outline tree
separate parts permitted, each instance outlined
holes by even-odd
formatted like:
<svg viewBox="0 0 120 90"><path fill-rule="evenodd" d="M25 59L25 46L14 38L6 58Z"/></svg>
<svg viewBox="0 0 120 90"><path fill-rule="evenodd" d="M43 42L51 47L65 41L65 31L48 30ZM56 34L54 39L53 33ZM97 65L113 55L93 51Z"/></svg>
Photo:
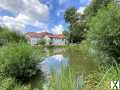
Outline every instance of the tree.
<svg viewBox="0 0 120 90"><path fill-rule="evenodd" d="M66 11L64 15L65 20L66 22L71 24L75 22L76 22L77 18L77 12L76 14L77 10L77 9L73 7L72 7L67 10Z"/></svg>
<svg viewBox="0 0 120 90"><path fill-rule="evenodd" d="M118 62L120 63L120 24L119 26L120 22L120 6L118 7L117 7L113 4L110 5L106 7L102 7L104 8L99 9L96 15L97 16L92 17L90 22L89 23L90 30L88 31L87 36L88 41L90 41L91 46L94 48L107 54L113 58Z"/></svg>
<svg viewBox="0 0 120 90"><path fill-rule="evenodd" d="M74 23L72 27L70 27L71 31L71 39L73 43L80 43L84 38L85 30L86 28L85 23L81 22L83 23L77 22L75 25Z"/></svg>
<svg viewBox="0 0 120 90"><path fill-rule="evenodd" d="M79 13L77 13L77 9L73 7L72 7L67 10L66 11L64 15L65 21L70 24L69 28L69 32L66 33L70 35L67 35L68 39L70 43L79 43L84 39L83 35L84 37L84 31L86 27L85 28L85 23L82 15L81 17Z"/></svg>
<svg viewBox="0 0 120 90"><path fill-rule="evenodd" d="M88 18L92 17L90 16L95 16L99 9L103 7L107 7L107 5L111 2L115 0L92 0L91 4L85 9L85 16Z"/></svg>
<svg viewBox="0 0 120 90"><path fill-rule="evenodd" d="M65 38L68 42L69 44L70 40L70 32L68 31L64 31L63 33L65 37Z"/></svg>

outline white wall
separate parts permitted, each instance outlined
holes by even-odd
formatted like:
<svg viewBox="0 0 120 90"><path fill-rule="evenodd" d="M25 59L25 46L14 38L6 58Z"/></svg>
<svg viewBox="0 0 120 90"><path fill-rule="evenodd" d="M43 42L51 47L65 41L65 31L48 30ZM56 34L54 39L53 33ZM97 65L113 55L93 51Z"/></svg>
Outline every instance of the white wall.
<svg viewBox="0 0 120 90"><path fill-rule="evenodd" d="M53 45L65 45L65 39L60 39L54 38L53 41Z"/></svg>
<svg viewBox="0 0 120 90"><path fill-rule="evenodd" d="M37 45L37 42L41 39L45 39L46 43L46 45L49 45L50 44L50 40L52 40L47 36L46 36L42 38L38 38L27 36L26 36L28 40L28 44L29 42L33 47L36 43ZM51 44L56 45L65 45L65 41L66 43L65 39L61 39L53 38L52 41L53 43Z"/></svg>

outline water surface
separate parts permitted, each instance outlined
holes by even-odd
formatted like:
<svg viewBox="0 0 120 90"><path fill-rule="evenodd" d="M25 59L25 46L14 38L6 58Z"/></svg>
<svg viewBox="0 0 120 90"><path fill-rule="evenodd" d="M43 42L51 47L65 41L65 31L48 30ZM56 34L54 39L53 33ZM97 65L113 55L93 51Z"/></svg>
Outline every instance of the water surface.
<svg viewBox="0 0 120 90"><path fill-rule="evenodd" d="M84 73L84 75L91 72L96 70L97 64L97 63L90 59L90 61L87 57L86 59L86 55L83 54L78 50L73 49L69 48L61 48L49 49L45 48L46 56L46 57L42 62L38 63L37 67L43 71L45 76L45 77L50 76L53 71L57 73L60 73L61 69L61 66L69 67L68 66L75 72L75 76L76 74L79 75ZM35 82L35 83L39 83L40 81L40 79L36 78L38 79L34 80L33 83Z"/></svg>

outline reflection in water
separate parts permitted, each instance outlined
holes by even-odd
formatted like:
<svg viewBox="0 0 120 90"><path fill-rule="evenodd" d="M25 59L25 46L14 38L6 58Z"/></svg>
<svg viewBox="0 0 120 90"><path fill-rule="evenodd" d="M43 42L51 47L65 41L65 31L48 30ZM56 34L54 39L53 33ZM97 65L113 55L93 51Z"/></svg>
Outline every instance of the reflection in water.
<svg viewBox="0 0 120 90"><path fill-rule="evenodd" d="M46 53L47 58L49 55L50 57L50 53L48 49L46 48L44 48L44 50Z"/></svg>
<svg viewBox="0 0 120 90"><path fill-rule="evenodd" d="M50 83L50 79L52 72L54 72L58 74L59 75L61 70L61 66L66 67L68 66L68 59L63 57L63 55L52 55L54 56L50 56L50 57L45 59L43 62L39 63L37 67L41 69L46 77L46 82L44 82L43 86L43 90L50 90L45 88L48 88Z"/></svg>
<svg viewBox="0 0 120 90"><path fill-rule="evenodd" d="M68 64L68 59L63 57L62 55L53 55L55 56L50 56L50 57L45 59L43 62L39 63L38 67L47 75L51 74L53 72L59 73L61 70L61 66L67 66Z"/></svg>
<svg viewBox="0 0 120 90"><path fill-rule="evenodd" d="M51 49L47 49L46 47L45 51L46 55L48 58L47 58L42 62L39 63L37 67L43 71L45 75L46 78L44 79L49 80L45 82L43 86L43 87L47 85L49 85L49 81L51 74L53 71L59 74L60 74L62 64L64 66L68 66L69 64L69 66L72 70L73 72L74 70L74 75L76 76L77 80L77 82L79 82L84 79L80 79L84 77L87 75L87 74L98 69L96 68L97 62L95 62L90 58L86 57L88 56L83 53L81 53L81 51L77 49L65 48ZM38 81L38 85L40 81L39 80L40 79L36 79L36 83ZM77 85L80 86L82 85ZM47 90L49 90L48 88Z"/></svg>
<svg viewBox="0 0 120 90"><path fill-rule="evenodd" d="M53 49L53 53L60 53L65 51L65 49L63 48L55 48L57 49Z"/></svg>

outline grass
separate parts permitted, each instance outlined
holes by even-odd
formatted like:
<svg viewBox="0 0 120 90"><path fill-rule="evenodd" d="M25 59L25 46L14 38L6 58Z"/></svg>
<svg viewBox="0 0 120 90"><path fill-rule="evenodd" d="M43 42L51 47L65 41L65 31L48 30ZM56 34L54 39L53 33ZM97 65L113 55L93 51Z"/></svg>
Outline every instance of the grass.
<svg viewBox="0 0 120 90"><path fill-rule="evenodd" d="M116 68L113 66L109 67L111 68L105 68L104 66L104 70L103 70L89 74L86 79L85 88L85 90L110 90L111 81L118 80L120 80L120 75L119 77L120 71L120 67L117 67L118 71L116 73Z"/></svg>
<svg viewBox="0 0 120 90"><path fill-rule="evenodd" d="M59 73L53 73L51 78L50 79L50 84L49 84L47 89L44 90L110 90L111 81L118 80L120 80L120 65L116 64L116 66L114 65L103 63L104 62L100 63L98 61L102 62L101 61L111 60L111 58L106 55L101 56L103 55L102 54L94 51L94 52L92 51L91 53L91 49L88 49L88 45L85 44L84 46L79 45L75 46L69 46L66 48L73 49L74 49L81 52L82 55L86 56L86 60L93 60L97 62L98 67L96 71L93 71L83 75L84 74L74 74L77 73L73 70L69 68L67 69L65 69L63 68L60 75L57 74ZM100 56L97 56L98 55Z"/></svg>
<svg viewBox="0 0 120 90"><path fill-rule="evenodd" d="M116 69L114 66L108 67L110 68L103 66L101 67L99 66L100 69L98 71L92 72L87 75L79 74L80 75L75 75L74 71L73 71L70 69L62 70L61 74L59 75L55 73L54 72L50 81L50 88L47 90L110 90L111 81L118 80L120 80L120 66L117 67L117 72Z"/></svg>
<svg viewBox="0 0 120 90"><path fill-rule="evenodd" d="M83 75L81 75L77 77L76 76L74 73L73 69L72 71L68 66L68 68L62 67L62 69L60 73L58 73L52 72L52 74L50 78L49 77L49 82L47 86L47 88L46 86L44 90L83 90L83 86L84 82L83 79Z"/></svg>

